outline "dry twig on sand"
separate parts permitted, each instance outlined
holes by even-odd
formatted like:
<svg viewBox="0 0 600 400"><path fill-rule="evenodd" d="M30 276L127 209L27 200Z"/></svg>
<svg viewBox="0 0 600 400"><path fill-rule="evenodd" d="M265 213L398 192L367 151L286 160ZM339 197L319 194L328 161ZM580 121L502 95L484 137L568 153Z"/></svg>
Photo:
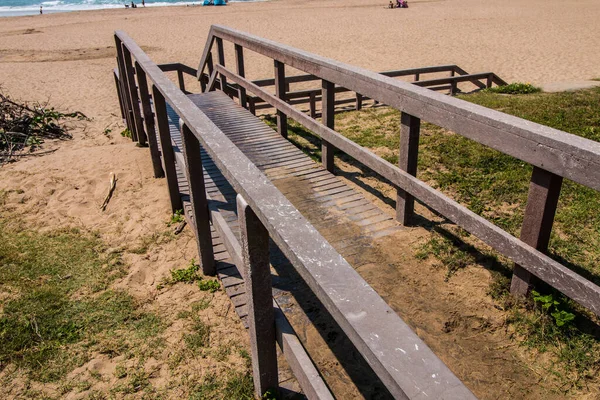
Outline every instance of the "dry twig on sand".
<svg viewBox="0 0 600 400"><path fill-rule="evenodd" d="M185 227L187 223L184 219L183 221L179 223L177 227L176 227L174 231L174 235L178 235L182 232Z"/></svg>
<svg viewBox="0 0 600 400"><path fill-rule="evenodd" d="M110 185L109 190L105 198L103 203L100 207L101 211L105 211L106 208L111 198L116 187L116 185L117 179L115 174L111 173Z"/></svg>

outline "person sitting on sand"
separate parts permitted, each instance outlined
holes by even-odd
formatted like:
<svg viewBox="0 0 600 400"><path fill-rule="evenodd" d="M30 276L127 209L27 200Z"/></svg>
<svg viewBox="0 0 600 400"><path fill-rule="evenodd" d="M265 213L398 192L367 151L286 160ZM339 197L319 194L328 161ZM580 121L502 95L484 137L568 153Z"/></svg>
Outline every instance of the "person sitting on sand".
<svg viewBox="0 0 600 400"><path fill-rule="evenodd" d="M392 0L390 0L389 3L388 8L393 9L394 7L393 2L392 4Z"/></svg>

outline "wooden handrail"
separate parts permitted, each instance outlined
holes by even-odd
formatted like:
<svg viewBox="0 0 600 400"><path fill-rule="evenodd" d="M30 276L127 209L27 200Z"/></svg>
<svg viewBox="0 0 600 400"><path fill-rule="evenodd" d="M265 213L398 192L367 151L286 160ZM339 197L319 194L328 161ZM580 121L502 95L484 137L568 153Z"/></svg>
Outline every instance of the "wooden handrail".
<svg viewBox="0 0 600 400"><path fill-rule="evenodd" d="M567 133L458 99L446 96L364 69L332 60L233 29L213 24L198 70L198 77L202 76L211 44L216 36L305 72L344 87L431 123L450 130L468 138L556 174L600 191L600 143Z"/></svg>
<svg viewBox="0 0 600 400"><path fill-rule="evenodd" d="M217 64L215 70L249 91L256 94L272 106L288 115L325 140L387 179L398 187L406 191L433 209L474 235L507 257L550 284L563 293L591 310L600 316L600 287L530 246L426 184L420 180L324 125L259 87L222 66Z"/></svg>
<svg viewBox="0 0 600 400"><path fill-rule="evenodd" d="M412 398L426 395L430 398L470 399L475 397L464 385L326 240L299 212L290 202L221 130L179 89L174 85L131 38L121 31L116 31L115 36L131 53L154 86L156 95L164 99L198 140L235 191L243 197L267 230L271 238L279 247L388 389L395 398ZM209 36L203 57L205 62L208 57L207 51L214 39Z"/></svg>

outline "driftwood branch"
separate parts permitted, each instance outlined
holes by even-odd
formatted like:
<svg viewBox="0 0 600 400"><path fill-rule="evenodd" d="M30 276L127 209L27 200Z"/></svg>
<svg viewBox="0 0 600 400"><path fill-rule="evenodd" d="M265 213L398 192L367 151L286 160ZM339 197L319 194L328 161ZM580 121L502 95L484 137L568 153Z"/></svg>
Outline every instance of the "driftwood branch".
<svg viewBox="0 0 600 400"><path fill-rule="evenodd" d="M115 174L111 173L110 185L109 190L105 198L103 203L100 207L101 211L105 211L106 208L113 194L116 187L116 185L117 179Z"/></svg>

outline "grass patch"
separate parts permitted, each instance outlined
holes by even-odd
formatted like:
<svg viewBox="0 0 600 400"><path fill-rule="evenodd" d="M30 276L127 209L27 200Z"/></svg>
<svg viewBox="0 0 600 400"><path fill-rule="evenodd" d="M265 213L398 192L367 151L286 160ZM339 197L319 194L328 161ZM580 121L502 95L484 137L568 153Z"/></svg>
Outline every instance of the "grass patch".
<svg viewBox="0 0 600 400"><path fill-rule="evenodd" d="M185 220L184 213L182 209L178 209L180 210L176 210L174 214L172 215L170 220L167 225L169 226L183 222Z"/></svg>
<svg viewBox="0 0 600 400"><path fill-rule="evenodd" d="M195 259L192 259L189 264L186 268L173 270L170 271L171 277L169 283L173 284L179 282L188 283L192 283L202 278L198 274L199 269L199 265L195 263Z"/></svg>
<svg viewBox="0 0 600 400"><path fill-rule="evenodd" d="M129 341L157 335L163 327L157 315L141 311L132 297L124 291L108 289L108 285L115 279L124 275L125 267L120 258L120 253L108 252L98 237L76 230L57 230L45 233L28 230L13 220L11 225L0 221L0 293L3 299L0 305L0 370L12 365L24 370L30 378L42 382L58 381L73 368L86 362L92 351L103 351L105 345L117 353L124 346L112 346L111 342L126 332L136 332L127 336Z"/></svg>
<svg viewBox="0 0 600 400"><path fill-rule="evenodd" d="M529 94L541 92L541 88L532 85L528 83L515 82L507 85L492 87L483 90L488 93L511 94Z"/></svg>
<svg viewBox="0 0 600 400"><path fill-rule="evenodd" d="M254 389L252 377L249 371L247 372L231 372L225 380L219 378L214 374L209 374L204 378L202 382L194 387L190 396L190 400L219 399L229 399L250 400L254 400Z"/></svg>
<svg viewBox="0 0 600 400"><path fill-rule="evenodd" d="M202 280L198 282L199 289L203 291L208 291L211 293L213 293L220 289L220 285L218 281L216 280Z"/></svg>

